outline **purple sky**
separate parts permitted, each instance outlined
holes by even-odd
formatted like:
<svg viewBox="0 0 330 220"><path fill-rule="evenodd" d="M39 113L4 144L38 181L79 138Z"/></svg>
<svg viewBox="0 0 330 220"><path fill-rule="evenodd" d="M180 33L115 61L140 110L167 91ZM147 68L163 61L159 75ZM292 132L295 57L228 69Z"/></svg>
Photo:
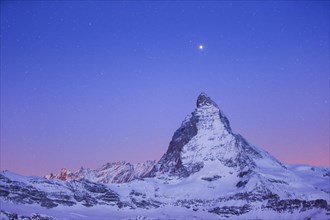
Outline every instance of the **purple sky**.
<svg viewBox="0 0 330 220"><path fill-rule="evenodd" d="M261 1L227 2L223 1L197 2L172 2L58 1L35 2L1 1L1 171L6 169L26 175L42 175L52 172L57 172L63 167L75 170L82 166L96 168L107 162L118 161L142 162L148 159L159 159L166 150L173 134L187 114L194 110L197 96L202 91L206 92L220 107L230 120L233 131L241 134L249 141L267 150L281 161L287 163L311 164L329 166L329 1L283 1L277 2ZM205 45L203 50L197 49L200 44Z"/></svg>

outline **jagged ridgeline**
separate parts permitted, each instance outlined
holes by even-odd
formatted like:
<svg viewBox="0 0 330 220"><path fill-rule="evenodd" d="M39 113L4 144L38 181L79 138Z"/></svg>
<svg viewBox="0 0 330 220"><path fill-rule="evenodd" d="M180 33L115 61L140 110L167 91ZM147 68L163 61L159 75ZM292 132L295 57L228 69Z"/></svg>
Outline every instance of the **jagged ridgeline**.
<svg viewBox="0 0 330 220"><path fill-rule="evenodd" d="M82 168L74 172L64 169L58 174L47 175L43 178L19 176L8 171L0 173L1 218L14 219L27 217L31 219L46 218L119 218L159 218L163 219L184 218L202 218L213 219L224 218L247 219L298 219L311 218L330 219L330 189L329 185L330 171L329 167L320 167L304 165L284 165L264 150L250 143L240 135L233 132L228 119L213 100L203 92L198 96L195 110L186 117L179 128L175 132L166 152L159 161L148 161L144 163L134 164L123 162L108 163L95 170Z"/></svg>

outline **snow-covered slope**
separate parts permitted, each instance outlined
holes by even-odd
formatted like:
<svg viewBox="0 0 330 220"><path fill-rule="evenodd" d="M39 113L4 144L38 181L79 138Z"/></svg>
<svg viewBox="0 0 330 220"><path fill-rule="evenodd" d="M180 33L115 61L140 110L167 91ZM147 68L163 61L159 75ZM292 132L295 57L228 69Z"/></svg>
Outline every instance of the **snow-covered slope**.
<svg viewBox="0 0 330 220"><path fill-rule="evenodd" d="M198 97L195 111L188 115L180 127L174 134L167 151L157 163L151 161L141 164L134 165L127 163L109 163L96 170L81 169L76 172L64 170L58 175L47 176L47 179L35 177L23 177L6 171L0 174L0 188L1 214L3 218L10 218L12 213L17 213L21 216L37 216L41 214L58 218L131 218L202 218L213 219L224 218L247 219L295 219L312 218L329 219L330 215L330 167L317 167L305 165L285 165L281 163L265 151L248 142L240 135L233 133L228 120L216 103L209 98L206 94L202 93Z"/></svg>

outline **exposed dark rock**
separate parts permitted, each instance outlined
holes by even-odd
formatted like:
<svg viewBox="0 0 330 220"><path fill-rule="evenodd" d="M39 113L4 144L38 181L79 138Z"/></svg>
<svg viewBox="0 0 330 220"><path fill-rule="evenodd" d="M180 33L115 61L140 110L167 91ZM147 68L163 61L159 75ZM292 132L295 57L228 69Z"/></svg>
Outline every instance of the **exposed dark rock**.
<svg viewBox="0 0 330 220"><path fill-rule="evenodd" d="M273 183L277 183L289 185L287 182L280 180L272 179L268 179L269 182Z"/></svg>
<svg viewBox="0 0 330 220"><path fill-rule="evenodd" d="M1 174L0 175L0 181L6 183L10 184L11 183L13 182L8 178Z"/></svg>
<svg viewBox="0 0 330 220"><path fill-rule="evenodd" d="M151 171L149 176L155 176L156 172L164 173L168 173L172 175L176 175L181 177L185 177L191 175L188 171L182 164L180 154L184 145L186 145L197 133L197 128L196 124L198 119L192 112L190 119L188 121L184 121L181 126L174 134L170 143L167 151L160 160ZM192 172L197 172L201 167L195 167Z"/></svg>
<svg viewBox="0 0 330 220"><path fill-rule="evenodd" d="M69 199L64 200L56 199L52 200L55 202L53 203L61 204L65 206L71 206L76 205L76 202L68 200Z"/></svg>
<svg viewBox="0 0 330 220"><path fill-rule="evenodd" d="M1 189L0 190L0 197L4 197L9 195L9 191Z"/></svg>
<svg viewBox="0 0 330 220"><path fill-rule="evenodd" d="M135 198L132 198L132 203L138 208L150 209L151 208L158 208L160 207L162 203L158 201L150 199L146 200L146 199L139 200Z"/></svg>
<svg viewBox="0 0 330 220"><path fill-rule="evenodd" d="M241 177L247 176L252 173L252 170L248 169L250 170L245 171L241 171L238 175L238 177L243 178Z"/></svg>
<svg viewBox="0 0 330 220"><path fill-rule="evenodd" d="M89 191L89 192L96 193L103 193L107 192L107 190L105 186L101 184L98 184L87 181L85 181L84 184L85 189Z"/></svg>
<svg viewBox="0 0 330 220"><path fill-rule="evenodd" d="M0 210L0 214L3 216L5 216L9 219L12 220L17 220L18 219L18 215L15 213L11 213Z"/></svg>
<svg viewBox="0 0 330 220"><path fill-rule="evenodd" d="M109 191L97 197L99 199L107 203L108 204L112 204L116 205L121 206L121 202L119 196L119 195L112 191Z"/></svg>
<svg viewBox="0 0 330 220"><path fill-rule="evenodd" d="M242 206L230 206L216 207L208 211L211 213L214 213L222 216L227 217L234 215L240 215L249 212L251 209L249 205L246 205Z"/></svg>
<svg viewBox="0 0 330 220"><path fill-rule="evenodd" d="M210 181L209 182L217 180L221 178L221 176L217 175L215 175L211 177L202 177L201 179L206 181Z"/></svg>
<svg viewBox="0 0 330 220"><path fill-rule="evenodd" d="M57 220L54 218L49 216L43 215L41 215L37 213L30 215L32 216L19 215L15 213L12 213L0 210L0 216L5 216L10 220L42 220Z"/></svg>
<svg viewBox="0 0 330 220"><path fill-rule="evenodd" d="M146 197L146 194L138 192L134 190L133 189L130 193L130 195L139 196Z"/></svg>
<svg viewBox="0 0 330 220"><path fill-rule="evenodd" d="M217 199L216 201L220 202L236 200L241 201L245 201L248 203L260 201L267 201L269 200L274 201L279 199L279 196L270 192L271 191L258 192L258 190L253 190L255 191L240 193L238 193L232 196L226 197L222 197Z"/></svg>
<svg viewBox="0 0 330 220"><path fill-rule="evenodd" d="M216 107L218 107L216 103L208 96L203 92L198 96L197 100L196 105L198 108L200 107L212 105Z"/></svg>
<svg viewBox="0 0 330 220"><path fill-rule="evenodd" d="M271 209L278 212L288 212L293 213L294 210L300 210L300 212L308 210L313 208L328 209L328 205L326 201L322 199L312 200L307 201L303 200L293 199L289 199L287 200L269 200L267 204L268 205L263 206L263 208Z"/></svg>
<svg viewBox="0 0 330 220"><path fill-rule="evenodd" d="M322 175L325 177L330 177L330 170Z"/></svg>
<svg viewBox="0 0 330 220"><path fill-rule="evenodd" d="M237 188L244 187L247 183L249 181L239 181L236 185Z"/></svg>

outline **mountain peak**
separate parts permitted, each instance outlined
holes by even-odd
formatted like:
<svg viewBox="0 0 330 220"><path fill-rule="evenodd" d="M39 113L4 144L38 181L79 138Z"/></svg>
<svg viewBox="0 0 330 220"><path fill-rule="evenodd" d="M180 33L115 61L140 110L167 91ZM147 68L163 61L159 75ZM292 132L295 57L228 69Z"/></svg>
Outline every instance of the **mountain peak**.
<svg viewBox="0 0 330 220"><path fill-rule="evenodd" d="M147 161L143 163L133 164L125 162L118 162L108 163L94 170L81 168L76 173L63 168L58 176L52 174L45 176L46 180L35 177L23 177L7 171L0 172L0 202L1 206L0 219L45 219L50 220L83 216L87 219L93 219L95 214L89 210L105 210L96 216L100 218L173 219L179 218L186 219L196 218L219 219L231 218L248 219L258 219L266 216L272 219L329 219L330 210L329 185L330 168L324 167L313 167L305 165L290 165L284 166L267 152L251 144L240 135L231 132L228 119L210 98L204 93L200 93L197 102L197 108L185 118L180 127L175 131L167 151L158 162L154 161ZM177 210L172 213L164 212L164 210ZM26 217L26 212L34 214ZM137 217L135 213L144 213ZM68 214L62 214L65 209Z"/></svg>
<svg viewBox="0 0 330 220"><path fill-rule="evenodd" d="M197 99L197 103L196 104L197 108L205 106L214 106L218 108L217 104L205 93L203 92L201 92Z"/></svg>

